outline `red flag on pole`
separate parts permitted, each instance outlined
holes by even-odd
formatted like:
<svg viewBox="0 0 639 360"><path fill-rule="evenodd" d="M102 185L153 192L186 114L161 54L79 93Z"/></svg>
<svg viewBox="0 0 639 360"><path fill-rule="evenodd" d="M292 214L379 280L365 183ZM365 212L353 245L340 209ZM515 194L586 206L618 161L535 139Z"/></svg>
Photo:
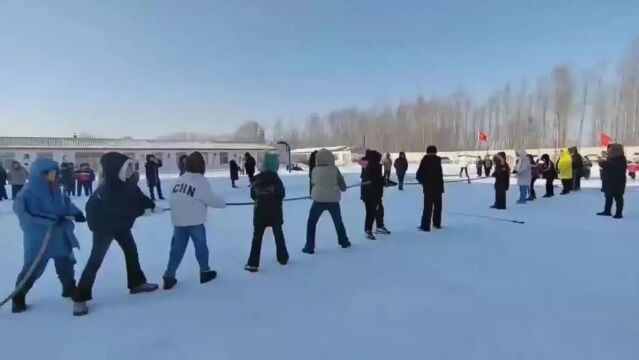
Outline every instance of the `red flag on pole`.
<svg viewBox="0 0 639 360"><path fill-rule="evenodd" d="M482 131L480 131L478 135L479 141L480 142L487 143L489 140L489 135Z"/></svg>
<svg viewBox="0 0 639 360"><path fill-rule="evenodd" d="M613 143L613 139L608 135L604 133L601 133L600 136L600 146L603 147L608 147L609 144Z"/></svg>

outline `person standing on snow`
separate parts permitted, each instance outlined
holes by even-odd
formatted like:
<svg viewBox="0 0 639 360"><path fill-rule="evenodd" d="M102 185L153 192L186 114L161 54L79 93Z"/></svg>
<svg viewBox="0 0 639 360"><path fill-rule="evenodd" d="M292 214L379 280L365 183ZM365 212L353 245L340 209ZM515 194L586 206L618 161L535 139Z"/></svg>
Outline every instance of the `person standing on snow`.
<svg viewBox="0 0 639 360"><path fill-rule="evenodd" d="M611 144L608 149L608 154L607 159L599 161L599 163L604 175L602 179L603 190L605 195L605 204L604 211L596 214L602 216L612 216L612 211L613 199L616 204L616 211L613 218L619 219L623 218L624 197L626 182L627 159L624 154L624 149L622 144Z"/></svg>
<svg viewBox="0 0 639 360"><path fill-rule="evenodd" d="M254 181L254 177L256 170L256 162L255 158L253 158L251 154L247 152L245 156L244 164L246 173L248 176L250 185L252 185Z"/></svg>
<svg viewBox="0 0 639 360"><path fill-rule="evenodd" d="M531 164L529 159L525 150L521 149L521 150L516 151L517 159L514 173L515 172L517 176L517 184L519 188L519 199L516 204L526 204L527 199L532 176L531 171Z"/></svg>
<svg viewBox="0 0 639 360"><path fill-rule="evenodd" d="M387 153L385 157L382 162L384 173L384 184L385 186L389 186L391 173L393 164L390 153Z"/></svg>
<svg viewBox="0 0 639 360"><path fill-rule="evenodd" d="M551 160L548 154L543 154L541 158L542 163L541 164L541 176L547 181L545 186L546 192L543 198L549 198L554 196L554 188L553 181L557 178L557 174L555 166Z"/></svg>
<svg viewBox="0 0 639 360"><path fill-rule="evenodd" d="M100 162L102 169L102 180L99 186L86 204L86 212L88 225L93 234L93 243L90 255L73 297L74 303L73 312L75 316L82 316L88 314L89 310L86 302L92 299L92 289L98 272L113 240L117 242L124 254L126 266L128 287L131 294L137 294L155 291L159 288L157 284L148 283L140 265L137 247L131 231L137 218L145 214L149 215L155 212L161 212L150 198L143 194L137 185L138 176L135 167L134 161L125 155L117 152L111 152L102 156Z"/></svg>
<svg viewBox="0 0 639 360"><path fill-rule="evenodd" d="M398 157L395 161L394 165L396 172L398 180L398 189L403 192L404 181L406 173L408 169L408 162L406 156L404 152L400 152Z"/></svg>
<svg viewBox="0 0 639 360"><path fill-rule="evenodd" d="M1 163L0 166L0 201L4 200L8 200L8 198L6 190L7 174L7 173Z"/></svg>
<svg viewBox="0 0 639 360"><path fill-rule="evenodd" d="M306 243L303 252L309 254L314 254L315 250L316 226L323 212L328 211L332 218L337 233L338 243L342 248L349 248L351 244L347 236L345 227L342 218L340 205L341 193L347 190L345 181L341 173L335 164L335 157L328 149L320 149L316 155L316 166L312 172L311 179L312 189L311 198L313 201L309 214L307 225L307 234Z"/></svg>
<svg viewBox="0 0 639 360"><path fill-rule="evenodd" d="M85 163L80 165L80 170L77 172L78 190L77 196L82 196L82 190L84 190L84 193L87 197L93 194L93 183L95 180L95 173L88 164Z"/></svg>
<svg viewBox="0 0 639 360"><path fill-rule="evenodd" d="M159 200L165 200L162 193L161 182L159 174L159 168L163 167L162 161L158 159L153 155L147 155L146 160L145 169L147 185L149 189L151 200L156 201L154 190L157 189L158 196Z"/></svg>
<svg viewBox="0 0 639 360"><path fill-rule="evenodd" d="M570 155L572 160L573 178L572 191L581 191L581 178L584 177L584 164L583 157L579 153L576 147L571 147L569 150Z"/></svg>
<svg viewBox="0 0 639 360"><path fill-rule="evenodd" d="M494 186L495 192L495 203L491 208L502 210L506 210L506 194L509 188L510 180L510 168L506 160L506 156L505 152L499 152L493 157L494 167L495 167L493 175L495 178L495 182Z"/></svg>
<svg viewBox="0 0 639 360"><path fill-rule="evenodd" d="M239 167L236 161L232 159L229 163L230 177L232 185L232 188L238 188L238 186L234 183L239 180Z"/></svg>
<svg viewBox="0 0 639 360"><path fill-rule="evenodd" d="M207 208L226 208L226 202L212 191L211 186L204 176L206 165L204 158L200 152L194 152L187 157L185 165L186 173L178 178L173 187L170 200L171 218L174 228L171 244L169 261L163 277L164 289L168 290L173 288L177 283L176 272L183 258L190 238L193 242L196 257L200 268L200 284L208 283L216 277L218 272L211 270L209 263L209 252L205 225L207 218Z"/></svg>
<svg viewBox="0 0 639 360"><path fill-rule="evenodd" d="M535 161L533 155L529 154L527 156L530 162L531 166L531 181L529 189L529 195L527 199L527 201L532 201L537 199L536 192L534 187L537 180L539 179L540 175L540 171L539 166Z"/></svg>
<svg viewBox="0 0 639 360"><path fill-rule="evenodd" d="M573 180L573 173L572 158L567 150L562 149L560 153L560 157L558 161L557 166L559 174L559 177L563 185L563 189L560 195L564 195L569 194L572 188Z"/></svg>
<svg viewBox="0 0 639 360"><path fill-rule="evenodd" d="M12 166L7 175L7 179L10 185L11 185L12 199L15 199L26 183L29 176L28 171L17 161L12 162Z"/></svg>
<svg viewBox="0 0 639 360"><path fill-rule="evenodd" d="M482 177L484 164L481 157L479 156L478 156L475 162L476 168L476 172L478 177Z"/></svg>
<svg viewBox="0 0 639 360"><path fill-rule="evenodd" d="M484 160L484 170L485 177L487 177L491 176L491 172L493 167L493 161L489 155L486 155L486 156Z"/></svg>
<svg viewBox="0 0 639 360"><path fill-rule="evenodd" d="M372 232L373 224L376 223L376 233L389 235L390 231L384 226L384 208L383 203L384 181L382 171L381 160L382 156L379 152L372 150L367 150L364 158L359 161L362 167L361 178L361 198L365 205L366 212L365 225L365 231L367 239L372 240L376 239Z"/></svg>
<svg viewBox="0 0 639 360"><path fill-rule="evenodd" d="M262 170L255 178L250 192L251 198L255 201L253 222L254 226L254 230L250 255L244 270L255 273L259 271L262 242L264 233L267 227L271 227L275 239L277 259L280 265L286 265L289 260L289 256L286 246L283 230L283 201L285 197L285 188L278 174L279 166L279 159L277 154L266 154L263 163Z"/></svg>
<svg viewBox="0 0 639 360"><path fill-rule="evenodd" d="M75 170L73 162L64 162L59 166L61 167L60 176L60 182L64 190L64 194L67 196L76 195L76 187Z"/></svg>
<svg viewBox="0 0 639 360"><path fill-rule="evenodd" d="M421 231L429 232L431 225L431 218L434 228L441 229L442 200L442 196L444 192L444 186L443 171L441 163L441 159L437 154L437 147L430 145L427 149L427 153L422 159L416 174L416 179L423 186L424 201L424 205L420 228Z"/></svg>
<svg viewBox="0 0 639 360"><path fill-rule="evenodd" d="M19 220L20 226L24 234L24 264L16 282L16 287L24 280L28 271L35 261L50 227L51 231L48 245L34 272L24 283L12 300L12 313L19 313L27 310L26 295L33 286L36 280L42 276L50 259L54 260L57 274L62 286L62 297L70 298L75 290L75 279L74 270L75 260L72 249L80 247L78 241L74 234L74 222L86 222L84 214L72 202L68 196L62 193L58 184L58 178L60 170L57 162L47 159L38 159L32 164L29 182L16 198L13 204L13 208Z"/></svg>
<svg viewBox="0 0 639 360"><path fill-rule="evenodd" d="M469 184L471 183L468 171L468 167L470 163L468 158L465 156L459 158L460 171L459 176L461 178L464 171Z"/></svg>

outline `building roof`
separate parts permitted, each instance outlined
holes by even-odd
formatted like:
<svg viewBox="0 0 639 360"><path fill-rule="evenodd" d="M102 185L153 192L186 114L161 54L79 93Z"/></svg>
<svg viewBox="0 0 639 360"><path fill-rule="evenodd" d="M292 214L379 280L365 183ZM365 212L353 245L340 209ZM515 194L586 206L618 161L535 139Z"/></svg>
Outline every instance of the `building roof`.
<svg viewBox="0 0 639 360"><path fill-rule="evenodd" d="M150 140L142 139L115 139L93 138L69 138L47 137L0 137L0 149L69 149L77 150L90 149L101 150L105 149L114 150L159 150L163 149L180 150L270 150L274 147L263 144L257 144L226 142L184 141Z"/></svg>
<svg viewBox="0 0 639 360"><path fill-rule="evenodd" d="M351 148L347 146L334 146L332 147L326 147L308 148L304 148L291 150L291 153L300 154L309 154L315 151L321 150L322 149L326 149L332 152L347 151L351 151Z"/></svg>

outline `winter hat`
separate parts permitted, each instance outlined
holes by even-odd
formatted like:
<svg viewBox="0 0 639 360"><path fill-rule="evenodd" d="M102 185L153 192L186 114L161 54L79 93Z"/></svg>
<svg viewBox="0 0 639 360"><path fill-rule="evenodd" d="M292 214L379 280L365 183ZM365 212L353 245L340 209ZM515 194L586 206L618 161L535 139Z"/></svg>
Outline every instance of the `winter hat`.
<svg viewBox="0 0 639 360"><path fill-rule="evenodd" d="M266 153L265 157L263 162L262 171L277 173L279 169L279 155L275 153Z"/></svg>
<svg viewBox="0 0 639 360"><path fill-rule="evenodd" d="M546 162L550 161L550 158L548 154L544 154L541 156L541 160L546 161Z"/></svg>
<svg viewBox="0 0 639 360"><path fill-rule="evenodd" d="M191 173L195 173L204 175L206 167L206 163L201 153L196 151L190 154L187 158L185 164L185 168L187 172Z"/></svg>
<svg viewBox="0 0 639 360"><path fill-rule="evenodd" d="M436 154L437 152L437 147L433 145L429 145L431 146L428 146L426 151L428 155L429 154Z"/></svg>
<svg viewBox="0 0 639 360"><path fill-rule="evenodd" d="M608 150L608 158L611 158L624 156L624 149L622 144L614 143L615 144L611 144Z"/></svg>

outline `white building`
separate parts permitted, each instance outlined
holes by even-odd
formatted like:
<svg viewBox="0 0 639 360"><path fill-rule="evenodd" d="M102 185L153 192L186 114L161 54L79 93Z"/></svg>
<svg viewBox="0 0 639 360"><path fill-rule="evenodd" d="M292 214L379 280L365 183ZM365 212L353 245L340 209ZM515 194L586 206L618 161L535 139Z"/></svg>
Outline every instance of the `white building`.
<svg viewBox="0 0 639 360"><path fill-rule="evenodd" d="M340 166L344 166L352 164L353 160L352 154L351 147L345 146L336 146L332 147L323 147L332 152L335 158L336 165ZM317 148L309 148L295 149L291 151L292 162L299 163L307 164L310 156L312 152L322 149L322 146Z"/></svg>
<svg viewBox="0 0 639 360"><path fill-rule="evenodd" d="M99 169L99 160L102 155L111 151L115 151L123 153L134 159L142 166L146 161L146 156L151 154L162 160L164 165L160 170L164 173L178 173L177 159L182 155L197 151L202 153L207 163L207 170L227 169L230 160L236 160L241 166L244 154L248 152L260 162L267 151L276 151L269 145L226 142L205 142L123 139L64 138L46 137L0 137L0 163L7 169L13 161L17 161L28 167L32 161L38 158L48 158L61 162L66 161L78 164L87 163L95 169Z"/></svg>

